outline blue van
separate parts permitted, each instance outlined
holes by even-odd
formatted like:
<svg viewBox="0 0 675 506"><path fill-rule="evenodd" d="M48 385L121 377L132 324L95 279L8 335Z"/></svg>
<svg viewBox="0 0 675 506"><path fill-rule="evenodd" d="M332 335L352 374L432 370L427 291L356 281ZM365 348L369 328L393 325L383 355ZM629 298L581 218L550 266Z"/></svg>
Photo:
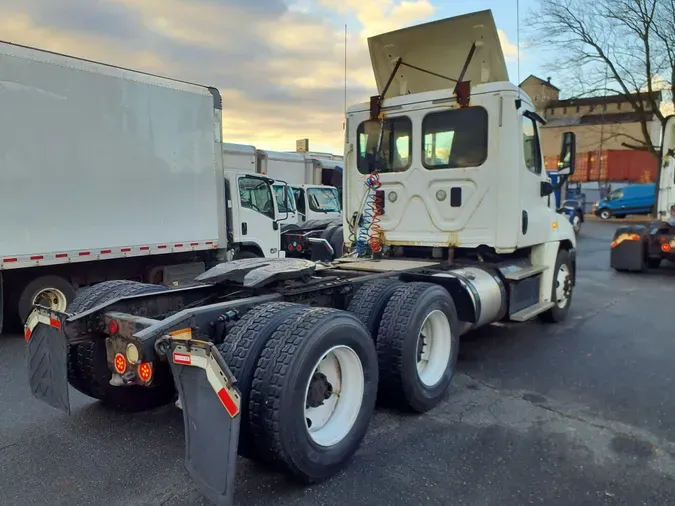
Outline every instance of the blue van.
<svg viewBox="0 0 675 506"><path fill-rule="evenodd" d="M655 204L656 188L654 183L642 184L631 185L614 190L605 198L597 202L594 207L594 214L603 219L608 219L612 217L623 217L630 214L645 214L650 213Z"/></svg>

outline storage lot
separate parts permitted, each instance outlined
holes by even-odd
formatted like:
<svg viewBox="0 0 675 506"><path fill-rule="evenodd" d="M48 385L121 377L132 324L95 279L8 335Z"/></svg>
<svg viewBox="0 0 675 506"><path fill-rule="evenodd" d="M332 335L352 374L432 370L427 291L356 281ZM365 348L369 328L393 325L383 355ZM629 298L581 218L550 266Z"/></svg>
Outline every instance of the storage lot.
<svg viewBox="0 0 675 506"><path fill-rule="evenodd" d="M609 269L609 244L615 224L588 222L583 227L578 249L579 275L569 320L561 326L492 327L466 337L462 343L458 373L445 403L425 416L410 416L379 410L365 443L346 472L321 485L301 489L275 473L267 472L240 460L235 501L238 505L449 504L486 505L675 504L675 345L672 304L675 293L675 269L662 269L646 275L618 275ZM207 504L197 495L182 466L183 441L181 412L172 407L130 416L112 413L73 391L73 414L69 417L30 397L24 367L24 344L21 336L4 336L0 342L0 504L127 504L168 505Z"/></svg>

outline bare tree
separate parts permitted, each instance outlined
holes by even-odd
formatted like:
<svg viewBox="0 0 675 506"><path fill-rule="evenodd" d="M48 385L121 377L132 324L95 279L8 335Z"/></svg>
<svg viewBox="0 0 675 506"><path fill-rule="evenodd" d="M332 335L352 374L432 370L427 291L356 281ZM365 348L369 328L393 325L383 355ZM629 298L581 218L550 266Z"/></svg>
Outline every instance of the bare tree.
<svg viewBox="0 0 675 506"><path fill-rule="evenodd" d="M530 15L530 45L553 50L548 67L566 80L577 97L602 95L609 93L622 95L638 115L642 133L641 138L631 138L622 143L626 147L657 152L658 148L652 141L649 125L654 116L663 124L664 116L658 105L658 91L665 91L671 98L675 89L675 0L546 0L538 0L538 5Z"/></svg>

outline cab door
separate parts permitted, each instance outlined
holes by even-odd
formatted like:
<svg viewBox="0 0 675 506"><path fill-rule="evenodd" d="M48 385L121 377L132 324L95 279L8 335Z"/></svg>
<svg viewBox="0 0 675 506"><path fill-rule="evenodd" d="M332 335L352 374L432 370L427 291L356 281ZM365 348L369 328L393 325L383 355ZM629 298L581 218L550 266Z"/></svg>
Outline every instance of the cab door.
<svg viewBox="0 0 675 506"><path fill-rule="evenodd" d="M542 197L541 193L542 183L547 179L542 156L539 132L539 125L535 115L524 110L520 117L521 138L519 163L520 201L520 219L518 237L518 247L522 247L544 243L550 234L552 212L549 203L549 198L555 199L554 195Z"/></svg>
<svg viewBox="0 0 675 506"><path fill-rule="evenodd" d="M240 235L242 243L258 246L266 258L278 257L280 249L280 236L278 223L276 222L277 214L275 202L271 186L265 179L252 175L238 175L237 180L238 189L237 196L239 200Z"/></svg>

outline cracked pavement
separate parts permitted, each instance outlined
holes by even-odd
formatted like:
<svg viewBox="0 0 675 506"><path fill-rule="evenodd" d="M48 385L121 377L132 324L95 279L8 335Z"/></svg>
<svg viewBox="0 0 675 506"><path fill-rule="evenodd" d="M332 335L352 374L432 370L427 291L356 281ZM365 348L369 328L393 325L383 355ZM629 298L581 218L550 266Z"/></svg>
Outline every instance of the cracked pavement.
<svg viewBox="0 0 675 506"><path fill-rule="evenodd" d="M482 329L463 338L457 374L444 404L424 415L407 415L379 409L363 446L345 472L322 484L301 489L284 477L239 459L235 504L245 506L276 504L301 505L390 504L423 505L675 505L675 414L673 314L670 302L675 294L675 268L663 269L643 275L621 275L609 270L609 243L615 225L588 221L583 227L578 252L579 272L569 320L560 326L506 324ZM20 336L2 336L0 344L0 504L43 504L178 505L207 504L193 487L183 467L182 414L171 406L135 415L114 414L72 391L73 414L69 417L31 398L24 369L24 344Z"/></svg>

